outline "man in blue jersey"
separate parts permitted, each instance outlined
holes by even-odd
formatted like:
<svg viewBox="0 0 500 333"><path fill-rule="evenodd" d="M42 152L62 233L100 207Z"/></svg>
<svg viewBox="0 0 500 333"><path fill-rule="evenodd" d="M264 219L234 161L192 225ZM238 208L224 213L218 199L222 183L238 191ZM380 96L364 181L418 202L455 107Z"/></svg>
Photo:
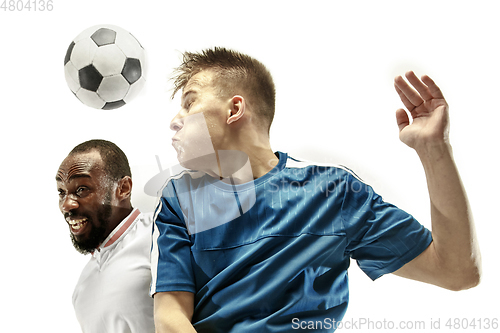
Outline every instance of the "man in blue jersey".
<svg viewBox="0 0 500 333"><path fill-rule="evenodd" d="M152 256L152 275L151 294L154 298L156 330L160 332L289 332L300 322L326 322L321 331L330 332L336 329L325 320L340 321L345 313L348 301L347 269L351 258L355 258L362 269L372 280L389 273L455 290L470 288L478 284L480 275L480 257L467 198L452 156L448 135L448 106L439 88L428 76L418 79L412 71L405 74L409 84L400 76L395 79L396 90L413 119L412 123L403 108L397 111L396 116L402 141L417 152L425 169L431 202L432 233L407 213L386 202L348 169L296 160L285 153L272 151L269 142L269 130L274 114L275 90L271 75L261 63L246 55L222 48L215 48L196 53L187 52L176 76L174 94L182 90L181 109L170 124L175 133L173 142L179 161L187 170L169 179L165 184L155 216Z"/></svg>

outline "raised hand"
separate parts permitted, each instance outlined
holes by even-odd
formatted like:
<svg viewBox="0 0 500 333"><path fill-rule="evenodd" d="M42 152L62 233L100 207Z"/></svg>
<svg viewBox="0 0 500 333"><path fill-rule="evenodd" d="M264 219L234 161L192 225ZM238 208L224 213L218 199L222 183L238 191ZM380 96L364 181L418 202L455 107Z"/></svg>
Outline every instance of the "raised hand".
<svg viewBox="0 0 500 333"><path fill-rule="evenodd" d="M419 80L413 72L408 72L405 76L411 86L401 76L395 77L395 87L403 103L411 115L411 121L404 109L398 109L396 115L400 133L400 139L409 146L415 149L422 163L426 176L427 185L429 192L433 241L424 252L397 271L397 275L437 285L452 290L460 290L474 287L479 283L481 274L481 257L470 207L457 167L454 161L451 146L449 142L449 121L448 106L438 86L426 75Z"/></svg>
<svg viewBox="0 0 500 333"><path fill-rule="evenodd" d="M404 109L398 109L396 113L397 122L400 132L399 136L401 141L418 151L425 148L438 144L449 143L449 122L448 105L440 89L431 78L425 75L420 80L413 71L405 73L406 78L413 88L400 76L396 77L394 82L395 88L403 103L411 115L412 121L410 119Z"/></svg>

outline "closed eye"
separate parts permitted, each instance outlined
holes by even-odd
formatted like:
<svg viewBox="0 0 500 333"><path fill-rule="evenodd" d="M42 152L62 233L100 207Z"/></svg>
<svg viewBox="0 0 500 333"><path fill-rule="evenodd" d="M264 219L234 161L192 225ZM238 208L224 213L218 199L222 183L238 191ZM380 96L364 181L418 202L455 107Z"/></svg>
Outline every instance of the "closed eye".
<svg viewBox="0 0 500 333"><path fill-rule="evenodd" d="M190 99L184 103L184 107L188 112L194 102L194 99Z"/></svg>
<svg viewBox="0 0 500 333"><path fill-rule="evenodd" d="M195 95L197 94L193 91L192 90L185 92L182 99L182 107L188 111L191 107L195 100Z"/></svg>

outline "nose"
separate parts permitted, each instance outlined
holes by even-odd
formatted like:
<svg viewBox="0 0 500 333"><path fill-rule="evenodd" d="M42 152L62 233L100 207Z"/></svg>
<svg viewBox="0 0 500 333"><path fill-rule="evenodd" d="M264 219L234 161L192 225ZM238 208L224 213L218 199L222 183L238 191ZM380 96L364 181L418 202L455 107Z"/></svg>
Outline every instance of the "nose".
<svg viewBox="0 0 500 333"><path fill-rule="evenodd" d="M60 205L60 209L63 214L68 213L73 210L79 207L78 201L71 195L67 195L64 199L61 200Z"/></svg>
<svg viewBox="0 0 500 333"><path fill-rule="evenodd" d="M180 113L178 113L172 120L170 123L170 129L176 132L178 132L183 126L183 119L180 115Z"/></svg>

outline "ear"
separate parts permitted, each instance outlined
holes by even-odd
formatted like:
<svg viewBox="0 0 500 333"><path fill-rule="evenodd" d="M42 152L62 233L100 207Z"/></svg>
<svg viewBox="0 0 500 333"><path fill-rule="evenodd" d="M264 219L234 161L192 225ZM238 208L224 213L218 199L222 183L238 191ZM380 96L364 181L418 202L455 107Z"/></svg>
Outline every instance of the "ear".
<svg viewBox="0 0 500 333"><path fill-rule="evenodd" d="M117 193L117 198L121 201L131 197L132 185L132 181L131 177L127 176L125 176L118 182Z"/></svg>
<svg viewBox="0 0 500 333"><path fill-rule="evenodd" d="M245 100L242 96L236 95L232 97L230 105L229 116L227 120L228 125L238 121L238 120L242 118L245 112L246 106Z"/></svg>

